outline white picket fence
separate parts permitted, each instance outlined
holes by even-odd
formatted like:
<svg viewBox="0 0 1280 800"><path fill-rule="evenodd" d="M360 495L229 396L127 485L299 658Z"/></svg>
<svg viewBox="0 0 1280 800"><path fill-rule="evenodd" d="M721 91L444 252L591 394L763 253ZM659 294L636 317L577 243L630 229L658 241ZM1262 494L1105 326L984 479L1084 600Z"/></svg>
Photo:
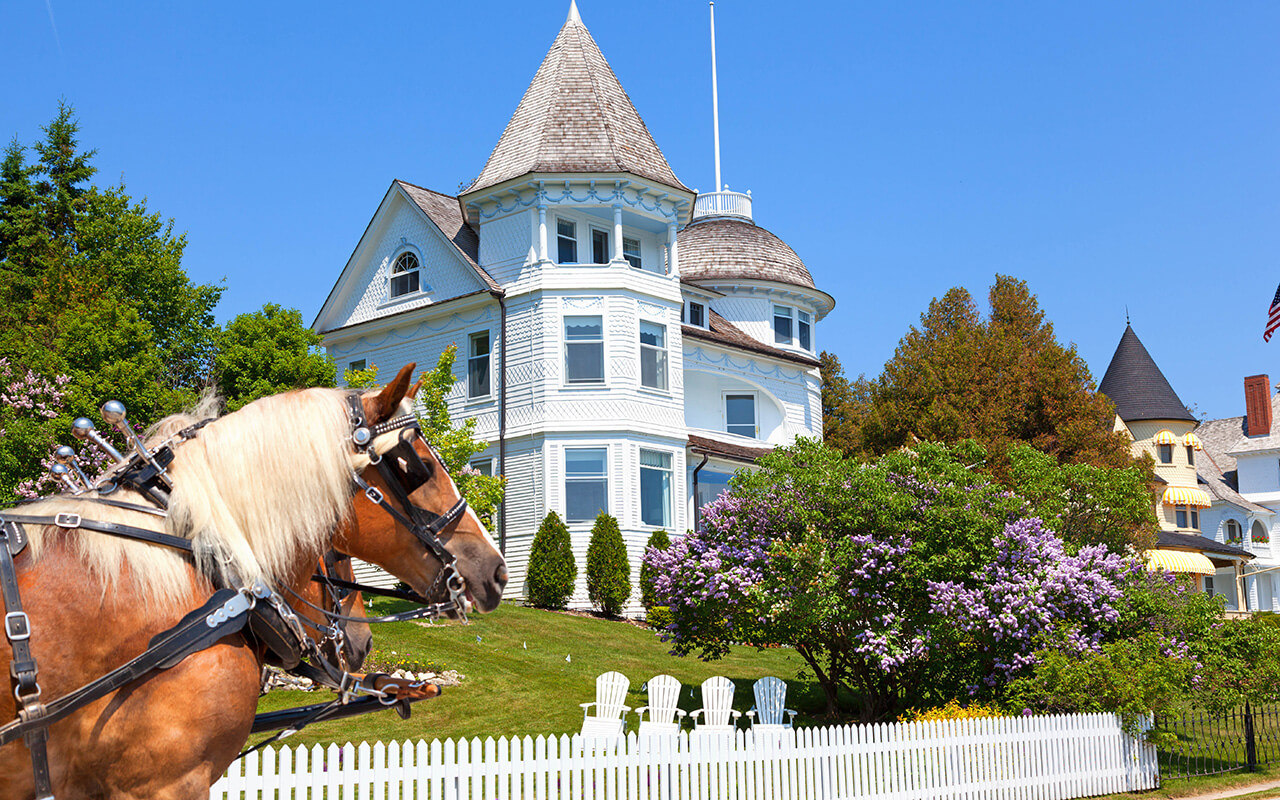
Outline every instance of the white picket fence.
<svg viewBox="0 0 1280 800"><path fill-rule="evenodd" d="M242 798L254 800L522 800L816 800L820 798L873 798L877 800L1069 798L1156 788L1159 781L1154 748L1125 734L1116 715L1091 714L808 728L757 735L740 730L734 735L679 735L637 738L635 734L608 744L573 736L424 742L265 749L234 763L212 789L211 799Z"/></svg>

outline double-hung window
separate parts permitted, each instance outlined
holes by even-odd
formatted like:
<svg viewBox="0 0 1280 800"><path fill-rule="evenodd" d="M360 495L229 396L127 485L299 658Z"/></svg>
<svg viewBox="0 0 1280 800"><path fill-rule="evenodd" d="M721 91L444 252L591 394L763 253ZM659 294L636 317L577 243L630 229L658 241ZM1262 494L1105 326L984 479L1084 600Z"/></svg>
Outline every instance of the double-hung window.
<svg viewBox="0 0 1280 800"><path fill-rule="evenodd" d="M420 283L420 264L416 255L412 252L404 252L399 255L392 266L390 284L390 296L393 298L415 293L419 291Z"/></svg>
<svg viewBox="0 0 1280 800"><path fill-rule="evenodd" d="M577 249L576 224L571 220L557 218L557 243L558 263L565 264L574 264L578 263Z"/></svg>
<svg viewBox="0 0 1280 800"><path fill-rule="evenodd" d="M640 500L642 524L656 526L667 527L671 526L672 472L672 457L670 453L640 449Z"/></svg>
<svg viewBox="0 0 1280 800"><path fill-rule="evenodd" d="M775 305L774 308L774 325L775 343L791 345L793 337L792 328L793 324L792 309L788 307Z"/></svg>
<svg viewBox="0 0 1280 800"><path fill-rule="evenodd" d="M469 466L479 474L488 477L492 477L494 460L491 458L482 458L469 461Z"/></svg>
<svg viewBox="0 0 1280 800"><path fill-rule="evenodd" d="M612 255L610 248L610 235L608 231L597 228L591 228L592 264L606 264L611 261Z"/></svg>
<svg viewBox="0 0 1280 800"><path fill-rule="evenodd" d="M602 316L568 316L564 317L565 335L565 379L567 383L602 383L604 379L604 357Z"/></svg>
<svg viewBox="0 0 1280 800"><path fill-rule="evenodd" d="M752 438L756 437L757 428L756 417L756 399L754 394L726 394L725 399L725 415L727 432Z"/></svg>
<svg viewBox="0 0 1280 800"><path fill-rule="evenodd" d="M488 331L470 334L469 341L468 372L468 396L472 398L485 397L491 395L490 374L490 335Z"/></svg>
<svg viewBox="0 0 1280 800"><path fill-rule="evenodd" d="M1173 445L1169 444L1159 444L1158 447L1160 464L1172 464L1172 457Z"/></svg>
<svg viewBox="0 0 1280 800"><path fill-rule="evenodd" d="M1238 521L1234 520L1227 520L1225 524L1225 529L1224 533L1225 543L1229 545L1240 546L1243 542L1243 536L1242 527Z"/></svg>
<svg viewBox="0 0 1280 800"><path fill-rule="evenodd" d="M797 310L798 332L799 346L807 351L812 351L812 335L811 316L809 312Z"/></svg>
<svg viewBox="0 0 1280 800"><path fill-rule="evenodd" d="M607 448L565 448L565 516L567 522L580 522L593 520L601 512L608 512Z"/></svg>
<svg viewBox="0 0 1280 800"><path fill-rule="evenodd" d="M668 387L667 372L667 355L665 337L666 327L660 324L641 320L639 324L640 348L640 373L642 386L665 391Z"/></svg>
<svg viewBox="0 0 1280 800"><path fill-rule="evenodd" d="M629 263L632 268L641 269L642 267L641 245L639 240L625 237L623 239L623 257Z"/></svg>
<svg viewBox="0 0 1280 800"><path fill-rule="evenodd" d="M1195 465L1194 446L1188 444L1185 449L1186 449L1186 453L1187 459L1188 464L1193 466Z"/></svg>

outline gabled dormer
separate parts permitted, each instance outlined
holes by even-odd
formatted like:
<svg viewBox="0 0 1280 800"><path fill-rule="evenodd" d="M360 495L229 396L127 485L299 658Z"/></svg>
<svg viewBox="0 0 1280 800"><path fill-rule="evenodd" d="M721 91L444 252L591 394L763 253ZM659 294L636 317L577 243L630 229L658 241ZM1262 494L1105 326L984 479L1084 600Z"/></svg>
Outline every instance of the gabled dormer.
<svg viewBox="0 0 1280 800"><path fill-rule="evenodd" d="M452 300L472 293L499 290L498 284L478 265L479 242L475 230L462 219L456 198L399 181L393 181L317 316L312 328L322 334Z"/></svg>
<svg viewBox="0 0 1280 800"><path fill-rule="evenodd" d="M678 259L673 257L676 232L690 217L695 194L678 179L572 4L568 16L482 171L459 198L466 219L493 248L482 251L481 260L502 283L516 278L523 267L615 267L666 276L678 274ZM526 226L511 218L528 213L533 215ZM489 238L489 227L504 233ZM525 242L517 247L513 240L521 235Z"/></svg>

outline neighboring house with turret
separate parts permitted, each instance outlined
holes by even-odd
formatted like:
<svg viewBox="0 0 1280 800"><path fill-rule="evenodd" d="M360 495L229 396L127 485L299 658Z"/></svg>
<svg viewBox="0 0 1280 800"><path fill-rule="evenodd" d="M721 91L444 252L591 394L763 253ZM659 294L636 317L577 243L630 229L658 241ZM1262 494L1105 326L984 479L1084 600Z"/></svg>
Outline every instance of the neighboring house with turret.
<svg viewBox="0 0 1280 800"><path fill-rule="evenodd" d="M1245 416L1205 421L1197 431L1205 449L1205 457L1198 462L1200 481L1213 498L1212 506L1202 516L1203 533L1217 541L1245 549L1257 557L1243 570L1243 591L1223 573L1216 582L1232 607L1247 610L1280 611L1280 550L1273 545L1280 533L1280 424L1280 397L1272 394L1272 386L1267 375L1255 375L1244 378Z"/></svg>
<svg viewBox="0 0 1280 800"><path fill-rule="evenodd" d="M1198 420L1189 412L1133 330L1128 324L1098 389L1111 400L1116 409L1115 429L1130 436L1133 456L1150 455L1159 489L1155 510L1159 528L1156 547L1145 554L1150 568L1192 575L1202 590L1227 595L1229 605L1233 604L1244 565L1255 557L1238 543L1204 534L1214 524L1207 515L1213 504L1208 487L1202 483L1197 472L1205 460Z"/></svg>
<svg viewBox="0 0 1280 800"><path fill-rule="evenodd" d="M618 518L635 576L646 541L659 528L677 535L694 526L696 510L722 491L730 474L776 446L822 433L817 325L835 305L790 246L753 222L751 195L725 191L698 195L677 177L573 7L479 176L457 197L394 180L313 324L340 369L378 365L384 376L410 360L428 368L449 344L458 345L457 380L448 400L453 417L477 420L476 435L491 444L472 467L508 478L499 536L511 570L510 596L522 596L529 548L543 515L554 509L568 522L579 566L579 589L571 603L585 605L585 554L593 519L603 510Z"/></svg>

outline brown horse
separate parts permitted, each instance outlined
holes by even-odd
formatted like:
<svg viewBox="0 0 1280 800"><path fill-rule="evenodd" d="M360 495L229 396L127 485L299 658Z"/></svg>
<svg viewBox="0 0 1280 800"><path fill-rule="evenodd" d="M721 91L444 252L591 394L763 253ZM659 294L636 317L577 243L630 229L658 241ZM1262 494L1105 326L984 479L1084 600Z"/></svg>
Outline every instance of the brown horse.
<svg viewBox="0 0 1280 800"><path fill-rule="evenodd" d="M60 697L146 650L149 640L204 603L218 582L239 586L255 580L301 592L308 586L317 560L328 546L386 568L421 594L439 594L435 579L442 566L404 525L362 521L377 508L352 496L353 471L384 493L391 489L353 444L345 391L314 389L259 400L206 426L197 437L175 448L170 472L174 486L165 532L191 540L200 556L198 569L176 551L84 530L27 526L31 544L16 558L22 599L31 620L31 646L45 700ZM49 728L49 759L55 795L61 798L203 798L243 745L254 716L264 653L237 633L161 672L155 672L87 705ZM469 511L440 534L466 584L468 598L480 612L495 609L508 575L500 554L474 514ZM16 800L35 797L30 754L20 740L0 748L0 798ZM366 423L374 426L406 411L411 364L387 388L360 397ZM55 499L22 510L28 514L70 513L144 527L151 522L135 512ZM435 463L434 479L413 492L413 503L438 515L459 499L441 464ZM376 455L398 443L395 433L376 436L370 449ZM11 692L0 698L0 719L14 719L17 710ZM11 657L7 643L0 642L0 660ZM429 448L416 448L424 458L435 459Z"/></svg>

